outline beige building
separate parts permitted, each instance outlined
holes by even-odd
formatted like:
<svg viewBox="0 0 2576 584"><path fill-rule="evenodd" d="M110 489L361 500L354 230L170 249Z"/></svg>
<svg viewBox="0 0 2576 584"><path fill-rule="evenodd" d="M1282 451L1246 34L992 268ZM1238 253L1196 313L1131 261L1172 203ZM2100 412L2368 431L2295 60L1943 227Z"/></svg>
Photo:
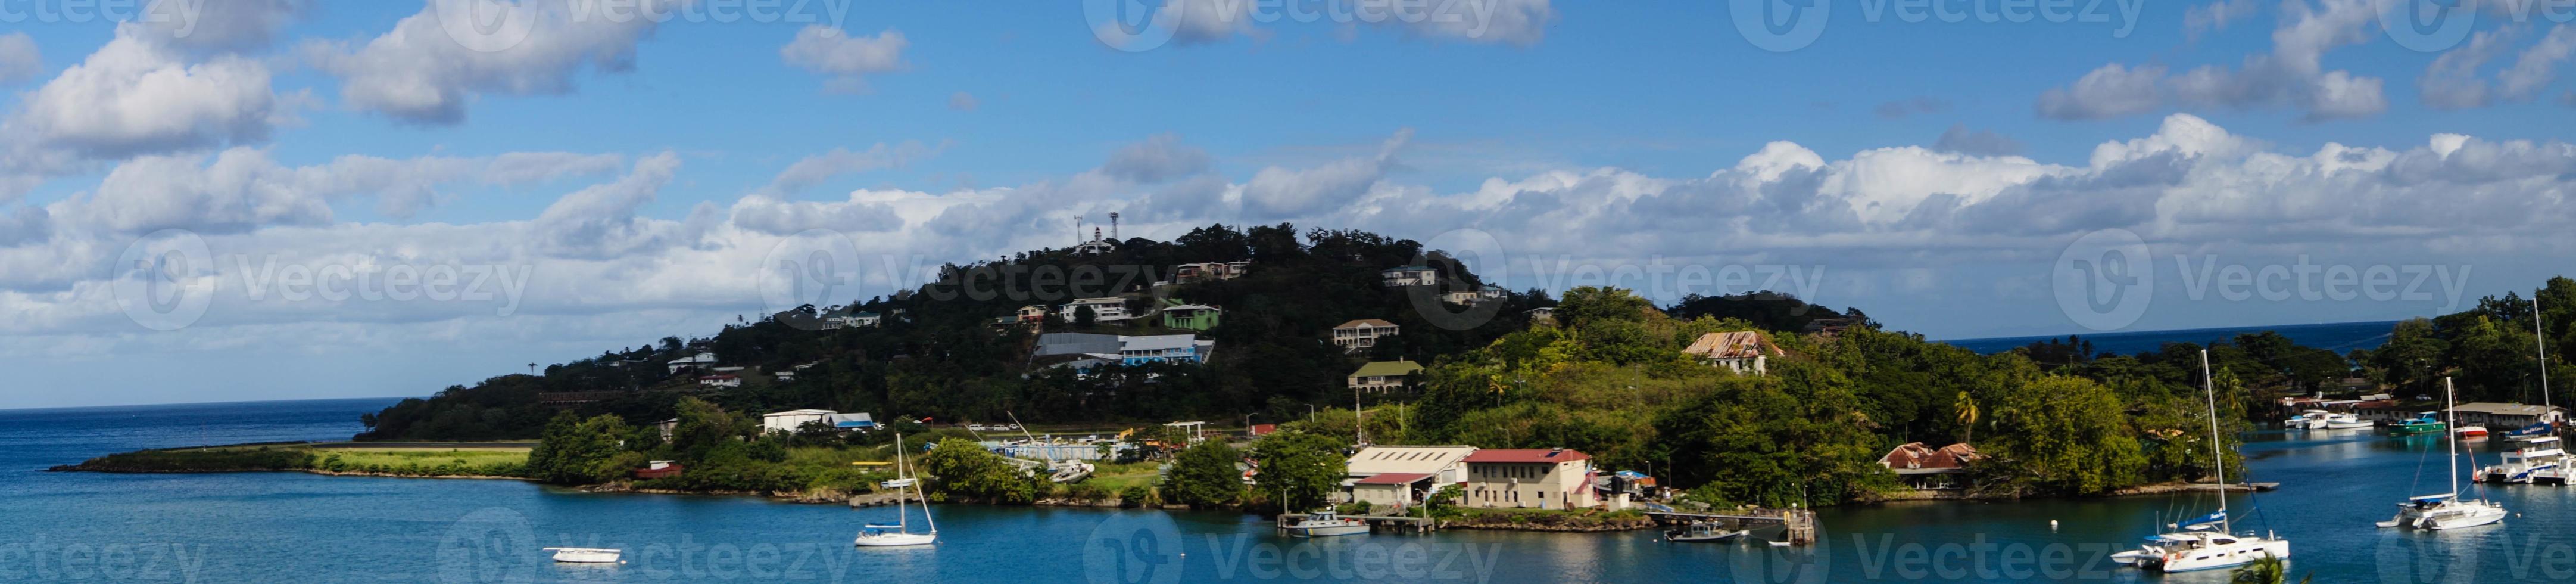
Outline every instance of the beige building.
<svg viewBox="0 0 2576 584"><path fill-rule="evenodd" d="M1347 377L1348 386L1354 390L1367 391L1381 391L1406 388L1408 377L1423 370L1420 364L1408 361L1370 362Z"/></svg>
<svg viewBox="0 0 2576 584"><path fill-rule="evenodd" d="M1332 332L1332 342L1348 351L1356 351L1373 347L1379 337L1397 335L1400 331L1399 327L1393 323L1382 319L1361 319L1347 322L1334 328Z"/></svg>
<svg viewBox="0 0 2576 584"><path fill-rule="evenodd" d="M1591 485L1592 470L1589 456L1579 451L1562 449L1485 449L1476 451L1465 458L1467 477L1462 504L1469 507L1570 509L1595 507L1598 503Z"/></svg>
<svg viewBox="0 0 2576 584"><path fill-rule="evenodd" d="M1767 356L1780 352L1755 332L1741 331L1735 332L1707 333L1683 351L1708 365L1727 368L1741 375L1762 375L1767 373Z"/></svg>
<svg viewBox="0 0 2576 584"><path fill-rule="evenodd" d="M1348 461L1348 477L1344 482L1349 500L1367 502L1376 507L1406 508L1415 505L1442 486L1466 482L1468 472L1464 461L1478 449L1466 446L1372 446L1355 453Z"/></svg>

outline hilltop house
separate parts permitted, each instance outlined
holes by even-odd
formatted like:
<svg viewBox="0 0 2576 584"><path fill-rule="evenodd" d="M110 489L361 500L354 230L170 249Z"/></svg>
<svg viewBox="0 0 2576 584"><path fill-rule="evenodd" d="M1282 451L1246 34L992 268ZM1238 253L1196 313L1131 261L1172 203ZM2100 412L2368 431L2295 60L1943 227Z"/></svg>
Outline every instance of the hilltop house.
<svg viewBox="0 0 2576 584"><path fill-rule="evenodd" d="M1126 309L1124 299L1118 297L1082 298L1063 305L1059 309L1060 318L1066 322L1077 322L1080 309L1087 307L1091 309L1095 322L1106 322L1121 321L1133 318Z"/></svg>
<svg viewBox="0 0 2576 584"><path fill-rule="evenodd" d="M1476 452L1477 448L1466 446L1373 446L1358 450L1347 462L1348 477L1342 482L1349 500L1369 503L1373 506L1409 507L1422 501L1442 486L1460 484L1467 481L1466 458Z"/></svg>
<svg viewBox="0 0 2576 584"><path fill-rule="evenodd" d="M1438 273L1436 269L1423 266L1401 266L1380 271L1385 286L1390 287L1425 286L1437 283Z"/></svg>
<svg viewBox="0 0 2576 584"><path fill-rule="evenodd" d="M1502 299L1507 295L1503 290L1490 288L1474 291L1461 291L1445 293L1442 297L1443 302L1451 304L1464 305L1473 305L1480 302Z"/></svg>
<svg viewBox="0 0 2576 584"><path fill-rule="evenodd" d="M1171 273L1171 283L1182 283L1213 280L1230 280L1241 276L1248 272L1250 261L1236 261L1234 262L1207 262L1175 265Z"/></svg>
<svg viewBox="0 0 2576 584"><path fill-rule="evenodd" d="M1377 339L1381 337L1399 334L1400 330L1394 323L1380 319L1361 319L1347 322L1334 328L1332 332L1332 342L1348 351L1357 351L1374 347Z"/></svg>
<svg viewBox="0 0 2576 584"><path fill-rule="evenodd" d="M814 409L801 409L764 414L762 418L762 425L764 432L777 433L793 433L808 423L826 423L828 417L839 415L837 411Z"/></svg>
<svg viewBox="0 0 2576 584"><path fill-rule="evenodd" d="M1048 314L1047 308L1042 305L1027 305L1018 309L1016 313L1016 322L1024 324L1042 323Z"/></svg>
<svg viewBox="0 0 2576 584"><path fill-rule="evenodd" d="M1167 328L1200 331L1205 331L1216 327L1219 323L1222 312L1219 308L1204 305L1175 303L1162 309L1162 325Z"/></svg>
<svg viewBox="0 0 2576 584"><path fill-rule="evenodd" d="M825 329L836 329L848 327L872 327L878 325L881 321L881 315L874 312L850 312L842 314L833 315L825 318Z"/></svg>
<svg viewBox="0 0 2576 584"><path fill-rule="evenodd" d="M742 380L738 375L727 373L699 377L697 381L700 386L705 387L738 388L742 386Z"/></svg>
<svg viewBox="0 0 2576 584"><path fill-rule="evenodd" d="M701 352L692 356L668 361L669 373L675 375L684 370L713 367L717 360L716 355L710 352Z"/></svg>
<svg viewBox="0 0 2576 584"><path fill-rule="evenodd" d="M1462 504L1469 507L1570 509L1589 508L1598 504L1592 485L1594 480L1589 456L1579 451L1563 449L1481 449L1465 457L1467 476Z"/></svg>
<svg viewBox="0 0 2576 584"><path fill-rule="evenodd" d="M1968 444L1960 443L1934 449L1919 441L1898 446L1882 457L1879 463L1894 472L1902 482L1917 490L1947 490L1963 488L1967 464L1983 457Z"/></svg>
<svg viewBox="0 0 2576 584"><path fill-rule="evenodd" d="M1683 351L1712 366L1724 367L1743 375L1762 375L1767 373L1767 356L1778 351L1756 332L1740 331L1705 334Z"/></svg>
<svg viewBox="0 0 2576 584"><path fill-rule="evenodd" d="M1410 375L1424 369L1420 364L1408 361L1393 361L1389 362L1370 362L1347 377L1348 386L1355 390L1380 391L1405 388Z"/></svg>

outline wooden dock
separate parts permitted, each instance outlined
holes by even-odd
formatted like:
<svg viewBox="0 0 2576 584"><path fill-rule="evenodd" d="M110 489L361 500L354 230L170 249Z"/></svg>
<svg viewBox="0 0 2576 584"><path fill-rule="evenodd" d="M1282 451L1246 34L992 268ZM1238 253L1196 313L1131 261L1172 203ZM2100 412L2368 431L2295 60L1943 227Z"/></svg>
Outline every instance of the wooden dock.
<svg viewBox="0 0 2576 584"><path fill-rule="evenodd" d="M1438 530L1438 522L1431 518L1403 516L1354 516L1350 518L1366 521L1374 531L1382 531L1407 534L1424 534Z"/></svg>
<svg viewBox="0 0 2576 584"><path fill-rule="evenodd" d="M1662 526L1673 527L1701 523L1714 523L1736 529L1748 529L1760 527L1779 526L1783 529L1781 540L1796 545L1811 545L1817 542L1818 527L1814 512L1807 509L1749 509L1728 513L1648 512L1645 514Z"/></svg>
<svg viewBox="0 0 2576 584"><path fill-rule="evenodd" d="M912 496L909 492L897 491L898 492L873 493L854 496L849 500L849 506L853 508L869 507L907 503L918 501L919 497Z"/></svg>

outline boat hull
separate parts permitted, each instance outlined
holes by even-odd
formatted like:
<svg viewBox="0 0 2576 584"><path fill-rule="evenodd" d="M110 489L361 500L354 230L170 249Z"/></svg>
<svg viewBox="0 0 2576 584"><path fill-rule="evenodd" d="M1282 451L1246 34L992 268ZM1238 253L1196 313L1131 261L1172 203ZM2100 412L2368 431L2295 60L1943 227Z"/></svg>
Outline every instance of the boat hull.
<svg viewBox="0 0 2576 584"><path fill-rule="evenodd" d="M1681 533L1667 533L1666 540L1677 543L1697 543L1730 541L1750 535L1748 529L1722 532L1693 534Z"/></svg>
<svg viewBox="0 0 2576 584"><path fill-rule="evenodd" d="M1296 526L1285 527L1287 534L1293 537L1328 537L1365 534L1369 532L1369 527L1363 523L1354 525Z"/></svg>
<svg viewBox="0 0 2576 584"><path fill-rule="evenodd" d="M2256 561L2267 555L2287 560L2290 556L2288 541L2270 540L2259 542L2254 542L2177 551L2155 561L2157 571L2168 573L2187 572L2235 567Z"/></svg>
<svg viewBox="0 0 2576 584"><path fill-rule="evenodd" d="M553 551L552 560L559 563L590 564L611 564L619 562L621 550L598 549L550 548L546 551Z"/></svg>
<svg viewBox="0 0 2576 584"><path fill-rule="evenodd" d="M905 533L886 533L884 534L861 534L854 542L855 547L901 547L929 545L935 543L936 533L915 534Z"/></svg>

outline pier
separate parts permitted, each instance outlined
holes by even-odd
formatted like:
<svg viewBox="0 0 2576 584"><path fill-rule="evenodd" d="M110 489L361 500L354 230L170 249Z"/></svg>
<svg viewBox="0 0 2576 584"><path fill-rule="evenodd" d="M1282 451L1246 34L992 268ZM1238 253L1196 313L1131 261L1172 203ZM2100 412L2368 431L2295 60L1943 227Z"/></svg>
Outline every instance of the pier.
<svg viewBox="0 0 2576 584"><path fill-rule="evenodd" d="M857 508L899 504L919 501L920 497L912 496L909 492L898 492L872 493L853 496L848 503L850 507Z"/></svg>
<svg viewBox="0 0 2576 584"><path fill-rule="evenodd" d="M1371 526L1373 532L1378 531L1409 534L1425 534L1438 530L1438 522L1433 519L1422 517L1398 516L1354 516L1349 518L1365 521Z"/></svg>
<svg viewBox="0 0 2576 584"><path fill-rule="evenodd" d="M1715 523L1737 529L1751 529L1759 527L1780 526L1783 531L1780 540L1795 545L1813 545L1817 539L1817 522L1813 511L1806 509L1760 509L1756 508L1730 513L1646 512L1647 516L1656 521L1659 526L1675 527L1699 523Z"/></svg>

